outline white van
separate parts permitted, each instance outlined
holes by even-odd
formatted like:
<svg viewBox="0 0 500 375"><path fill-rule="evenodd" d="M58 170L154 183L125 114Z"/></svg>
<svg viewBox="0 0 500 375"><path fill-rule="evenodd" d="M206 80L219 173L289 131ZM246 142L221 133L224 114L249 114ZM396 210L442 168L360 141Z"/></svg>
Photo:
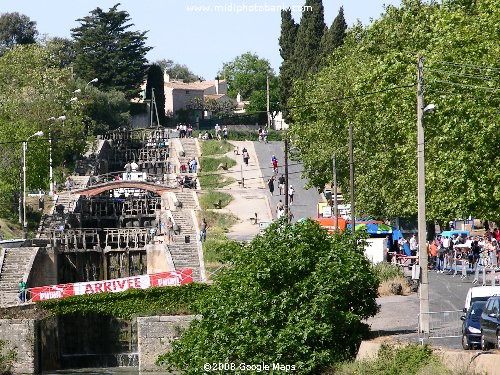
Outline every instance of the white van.
<svg viewBox="0 0 500 375"><path fill-rule="evenodd" d="M467 312L472 303L476 301L486 301L490 297L496 295L500 295L500 286L478 286L470 288L467 294L463 311Z"/></svg>

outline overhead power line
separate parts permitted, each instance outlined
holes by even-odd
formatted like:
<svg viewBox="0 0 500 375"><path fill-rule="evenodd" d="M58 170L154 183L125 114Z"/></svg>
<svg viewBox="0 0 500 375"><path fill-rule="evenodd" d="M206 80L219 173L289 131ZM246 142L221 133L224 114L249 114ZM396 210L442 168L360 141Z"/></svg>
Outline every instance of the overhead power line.
<svg viewBox="0 0 500 375"><path fill-rule="evenodd" d="M500 77L488 76L484 76L471 74L461 73L457 73L450 71L440 70L438 69L426 68L426 71L436 72L441 74L455 76L465 78L477 79L489 81L490 80L496 81L500 81Z"/></svg>
<svg viewBox="0 0 500 375"><path fill-rule="evenodd" d="M466 68L481 70L491 70L500 71L500 67L483 66L473 65L471 64L457 63L445 61L438 60L433 62L437 63L452 66Z"/></svg>
<svg viewBox="0 0 500 375"><path fill-rule="evenodd" d="M459 83L455 82L447 81L434 78L428 82L432 83L437 82L454 86L468 88L484 90L486 91L495 93L500 90L500 88L494 88L483 86L472 85Z"/></svg>

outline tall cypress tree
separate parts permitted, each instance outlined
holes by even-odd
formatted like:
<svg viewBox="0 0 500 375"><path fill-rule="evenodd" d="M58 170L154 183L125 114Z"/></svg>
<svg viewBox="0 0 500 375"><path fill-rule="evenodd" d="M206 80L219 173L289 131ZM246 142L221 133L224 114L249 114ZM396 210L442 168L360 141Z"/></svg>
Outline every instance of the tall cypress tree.
<svg viewBox="0 0 500 375"><path fill-rule="evenodd" d="M291 91L295 74L294 57L295 45L298 27L292 16L290 8L286 10L281 10L281 34L279 40L280 50L280 54L283 60L280 67L279 86L279 96L282 107L286 106L288 99L291 95Z"/></svg>
<svg viewBox="0 0 500 375"><path fill-rule="evenodd" d="M321 57L321 41L325 30L324 13L324 8L321 0L306 0L305 6L306 8L303 13L297 33L294 55L295 67L297 78L305 79L309 73L313 73L319 70L318 63Z"/></svg>
<svg viewBox="0 0 500 375"><path fill-rule="evenodd" d="M345 37L347 26L344 16L343 6L341 6L337 15L328 31L324 33L323 38L321 43L322 55L322 60L320 64L322 66L326 65L327 57L331 55L335 49L342 45Z"/></svg>
<svg viewBox="0 0 500 375"><path fill-rule="evenodd" d="M155 94L155 100L158 112L160 123L164 123L165 113L165 103L164 82L164 78L162 68L157 64L153 64L149 66L146 87L146 99L150 100L152 96L152 88L154 88Z"/></svg>
<svg viewBox="0 0 500 375"><path fill-rule="evenodd" d="M82 25L71 30L75 42L74 46L76 56L74 61L75 71L79 77L88 80L98 77L100 87L107 89L113 89L124 92L128 99L136 97L140 90L139 86L145 78L147 70L147 61L145 55L152 48L145 45L146 37L146 32L133 31L129 30L132 26L128 12L117 9L120 4L116 4L106 12L99 7L90 12L88 16L77 20Z"/></svg>

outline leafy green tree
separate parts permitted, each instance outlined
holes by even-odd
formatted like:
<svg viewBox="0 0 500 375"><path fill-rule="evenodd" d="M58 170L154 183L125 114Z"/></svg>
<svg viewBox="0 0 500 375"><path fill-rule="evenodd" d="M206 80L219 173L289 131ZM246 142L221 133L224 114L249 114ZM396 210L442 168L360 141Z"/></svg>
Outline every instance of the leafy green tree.
<svg viewBox="0 0 500 375"><path fill-rule="evenodd" d="M74 63L76 74L83 79L89 81L95 77L99 79L100 86L109 90L113 89L124 92L127 98L135 98L139 92L139 88L146 75L147 69L145 54L152 48L145 45L146 37L146 32L133 31L129 30L132 26L128 12L118 10L118 3L106 12L99 7L91 11L89 16L77 20L81 26L72 29L72 35L75 41L75 47L76 57Z"/></svg>
<svg viewBox="0 0 500 375"><path fill-rule="evenodd" d="M194 74L185 64L176 63L172 60L161 59L155 62L157 64L161 67L163 72L166 71L170 78L176 80L181 80L187 83L204 80L203 78Z"/></svg>
<svg viewBox="0 0 500 375"><path fill-rule="evenodd" d="M259 112L267 112L267 89L262 89L264 90L253 91L249 99L250 103L245 107L246 113ZM279 94L278 90L279 80L275 75L269 77L269 106L270 114L271 118L274 118L281 108L279 101Z"/></svg>
<svg viewBox="0 0 500 375"><path fill-rule="evenodd" d="M280 67L279 82L279 101L283 107L286 107L288 100L291 96L291 92L293 85L293 81L295 77L295 69L293 57L294 57L295 45L298 27L292 16L290 7L286 10L281 10L281 32L279 40L280 50L280 54L283 60Z"/></svg>
<svg viewBox="0 0 500 375"><path fill-rule="evenodd" d="M76 56L74 48L74 43L71 39L56 37L55 37L44 40L42 43L50 52L51 63L62 68L70 66L73 62Z"/></svg>
<svg viewBox="0 0 500 375"><path fill-rule="evenodd" d="M85 145L84 126L86 119L80 104L70 101L76 87L70 69L61 69L51 63L50 50L35 44L30 45L20 45L6 52L0 59L0 179L0 210L4 213L13 207L11 206L13 194L19 190L19 180L22 157L22 141L38 131L43 131L45 136L32 138L29 142L27 156L27 189L45 188L48 186L49 165L48 144L49 131L53 139L53 166L60 166L66 157L80 153ZM64 114L67 120L63 122L50 122L49 117L58 117Z"/></svg>
<svg viewBox="0 0 500 375"><path fill-rule="evenodd" d="M151 100L152 94L152 89L154 89L156 106L158 110L158 115L160 124L164 124L165 119L165 101L164 82L164 78L162 68L157 64L153 64L149 66L146 88L146 99Z"/></svg>
<svg viewBox="0 0 500 375"><path fill-rule="evenodd" d="M17 44L30 44L35 43L35 39L38 34L35 21L31 21L28 16L20 14L17 11L12 13L4 13L0 15L0 54Z"/></svg>
<svg viewBox="0 0 500 375"><path fill-rule="evenodd" d="M230 266L223 270L205 296L195 304L203 319L194 322L173 345L173 351L160 357L159 362L181 370L187 374L199 373L205 363L224 362L236 364L236 369L217 373L246 373L238 369L240 364L275 363L295 365L297 374L319 373L323 369L335 363L352 357L367 327L362 321L378 312L376 301L378 281L362 251L364 244L348 233L331 236L315 222L311 220L286 226L283 221L273 224L263 235L256 238L249 244L242 244L230 252Z"/></svg>
<svg viewBox="0 0 500 375"><path fill-rule="evenodd" d="M103 134L121 127L125 127L129 125L130 117L129 109L130 105L123 92L114 90L106 91L102 91L95 88L89 90L87 98L82 99L83 109L87 119L85 123L86 132L90 135L96 135Z"/></svg>
<svg viewBox="0 0 500 375"><path fill-rule="evenodd" d="M311 10L304 11L298 28L295 45L294 54L294 68L296 72L296 77L302 79L307 78L308 74L317 72L321 56L321 41L326 28L324 20L324 8L321 0L306 0L305 6L309 6Z"/></svg>
<svg viewBox="0 0 500 375"><path fill-rule="evenodd" d="M500 191L494 187L500 184L500 171L490 166L500 163L498 149L500 136L495 129L500 98L495 88L499 78L496 56L500 55L499 38L495 30L495 0L486 0L466 7L441 5L413 0L405 0L400 7L389 6L381 17L367 27L356 25L348 31L343 45L334 51L328 65L309 82L297 82L294 91L292 116L295 124L290 132L304 166L310 185L321 188L331 180L331 154L336 153L340 185L346 197L349 193L348 124L352 123L354 130L355 186L357 210L371 216L414 216L417 212L416 115L416 92L415 85L417 53L424 55L425 101L436 105L438 110L425 114L426 160L426 200L428 220L447 220L471 215L478 218L495 220L499 218Z"/></svg>
<svg viewBox="0 0 500 375"><path fill-rule="evenodd" d="M335 49L342 45L345 37L347 26L344 16L344 11L342 6L341 6L338 14L334 20L331 26L324 34L321 43L321 48L323 56L321 63L322 66L326 65L326 61L328 57L332 54Z"/></svg>
<svg viewBox="0 0 500 375"><path fill-rule="evenodd" d="M229 62L224 63L222 70L217 74L228 82L228 96L235 98L239 92L243 99L248 99L253 91L261 90L266 88L266 80L268 74L272 75L273 73L272 69L268 60L259 58L257 55L250 52L246 52Z"/></svg>

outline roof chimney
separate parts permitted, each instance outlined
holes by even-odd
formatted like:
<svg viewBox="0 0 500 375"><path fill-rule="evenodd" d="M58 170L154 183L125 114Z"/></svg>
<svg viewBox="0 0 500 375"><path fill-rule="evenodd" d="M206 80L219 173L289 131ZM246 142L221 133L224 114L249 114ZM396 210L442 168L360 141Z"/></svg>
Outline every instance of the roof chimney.
<svg viewBox="0 0 500 375"><path fill-rule="evenodd" d="M164 74L164 81L165 83L170 82L170 77L167 71L167 69L165 69Z"/></svg>

